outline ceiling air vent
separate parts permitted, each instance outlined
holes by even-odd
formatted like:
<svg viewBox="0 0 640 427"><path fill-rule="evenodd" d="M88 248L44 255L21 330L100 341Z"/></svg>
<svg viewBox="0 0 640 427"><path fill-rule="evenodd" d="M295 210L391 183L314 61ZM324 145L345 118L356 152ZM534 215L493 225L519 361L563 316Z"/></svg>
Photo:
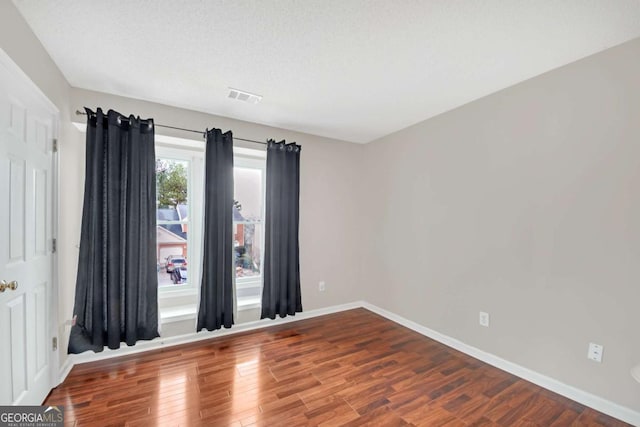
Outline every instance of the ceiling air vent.
<svg viewBox="0 0 640 427"><path fill-rule="evenodd" d="M233 88L229 88L228 98L234 99L245 102L256 104L262 100L262 96L248 92Z"/></svg>

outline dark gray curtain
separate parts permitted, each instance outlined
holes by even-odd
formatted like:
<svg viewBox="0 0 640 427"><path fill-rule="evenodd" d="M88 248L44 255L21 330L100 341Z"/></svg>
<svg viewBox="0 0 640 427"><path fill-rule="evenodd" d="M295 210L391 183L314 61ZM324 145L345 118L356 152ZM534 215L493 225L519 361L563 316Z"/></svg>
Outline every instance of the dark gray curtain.
<svg viewBox="0 0 640 427"><path fill-rule="evenodd" d="M159 336L158 331L155 189L155 163L154 128L152 119L144 120L131 116L127 118L110 109L106 116L100 108L95 114L87 108L86 171L79 260L76 287L74 313L77 322L72 328L68 350L70 354L91 350L101 352L106 344L111 349L119 349L121 341L133 346L138 340L148 340Z"/></svg>
<svg viewBox="0 0 640 427"><path fill-rule="evenodd" d="M203 329L212 330L231 327L234 322L233 316L234 308L233 279L234 272L233 247L233 198L234 192L233 169L233 139L230 131L223 134L219 129L207 130L206 138L205 175L204 234L203 269L197 327L198 332Z"/></svg>
<svg viewBox="0 0 640 427"><path fill-rule="evenodd" d="M264 284L262 298L262 311L261 318L285 317L302 311L300 286L299 247L299 187L300 175L299 170L301 146L291 143L269 141L267 149L266 184L265 246L264 263Z"/></svg>

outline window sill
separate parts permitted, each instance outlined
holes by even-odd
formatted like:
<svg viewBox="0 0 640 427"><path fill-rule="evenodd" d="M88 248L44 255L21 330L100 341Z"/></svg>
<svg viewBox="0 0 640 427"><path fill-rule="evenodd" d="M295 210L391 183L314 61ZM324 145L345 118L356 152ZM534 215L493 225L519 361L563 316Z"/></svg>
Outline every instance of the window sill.
<svg viewBox="0 0 640 427"><path fill-rule="evenodd" d="M179 306L160 308L160 318L161 324L165 324L170 323L196 319L197 315L197 306L191 304L187 305ZM261 309L261 297L246 297L244 298L239 298L237 304L238 311L242 311L256 309Z"/></svg>
<svg viewBox="0 0 640 427"><path fill-rule="evenodd" d="M237 303L237 307L238 311L241 311L261 308L261 297L239 297Z"/></svg>
<svg viewBox="0 0 640 427"><path fill-rule="evenodd" d="M260 280L236 280L236 289L245 289L258 288L262 288L262 281Z"/></svg>
<svg viewBox="0 0 640 427"><path fill-rule="evenodd" d="M160 299L166 299L178 297L182 297L197 296L198 294L198 290L192 287L187 287L179 289L174 289L170 287L158 288L158 295Z"/></svg>
<svg viewBox="0 0 640 427"><path fill-rule="evenodd" d="M194 320L197 315L197 309L195 305L187 305L185 306L181 306L169 307L160 309L160 316L161 324L171 323L176 322L187 320Z"/></svg>

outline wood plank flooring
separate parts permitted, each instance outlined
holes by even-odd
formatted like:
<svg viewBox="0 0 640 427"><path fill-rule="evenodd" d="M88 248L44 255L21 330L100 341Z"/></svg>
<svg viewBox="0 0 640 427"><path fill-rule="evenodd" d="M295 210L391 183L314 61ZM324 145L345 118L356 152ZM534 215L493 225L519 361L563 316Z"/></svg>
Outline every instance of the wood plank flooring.
<svg viewBox="0 0 640 427"><path fill-rule="evenodd" d="M476 360L363 309L358 309L148 353L75 366L65 381L46 400L47 405L64 405L66 424L78 426L339 426L373 425L379 426L628 426L626 424Z"/></svg>

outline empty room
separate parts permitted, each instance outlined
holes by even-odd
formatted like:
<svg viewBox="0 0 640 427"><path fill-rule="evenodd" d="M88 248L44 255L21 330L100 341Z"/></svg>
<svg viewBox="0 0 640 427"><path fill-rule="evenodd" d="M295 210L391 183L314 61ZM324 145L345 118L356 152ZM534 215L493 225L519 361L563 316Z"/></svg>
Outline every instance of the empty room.
<svg viewBox="0 0 640 427"><path fill-rule="evenodd" d="M0 192L5 202L0 211L0 426L640 426L640 1L636 0L160 0L154 1L0 0Z"/></svg>

